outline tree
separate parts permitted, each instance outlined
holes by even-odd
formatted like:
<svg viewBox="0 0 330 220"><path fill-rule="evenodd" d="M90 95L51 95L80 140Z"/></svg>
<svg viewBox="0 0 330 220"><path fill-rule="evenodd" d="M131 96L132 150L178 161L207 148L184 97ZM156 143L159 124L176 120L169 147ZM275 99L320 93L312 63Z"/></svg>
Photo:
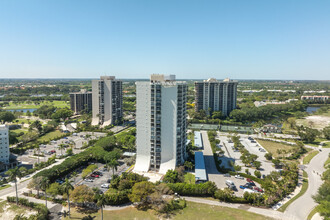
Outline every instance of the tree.
<svg viewBox="0 0 330 220"><path fill-rule="evenodd" d="M15 185L16 197L16 203L18 206L18 199L17 182L17 178L21 179L25 174L27 170L26 169L25 167L20 167L22 168L15 167L15 168L8 170L5 174L9 176L9 180L12 181L14 181Z"/></svg>
<svg viewBox="0 0 330 220"><path fill-rule="evenodd" d="M222 117L223 116L221 111L216 111L212 112L212 118L215 119L221 119Z"/></svg>
<svg viewBox="0 0 330 220"><path fill-rule="evenodd" d="M155 186L151 182L145 181L141 181L143 182L135 183L134 185L131 193L129 196L130 201L134 203L139 203L141 206L148 205L148 198L154 191L155 193Z"/></svg>
<svg viewBox="0 0 330 220"><path fill-rule="evenodd" d="M255 161L254 160L253 165L256 169L260 169L261 165L261 162L259 161Z"/></svg>
<svg viewBox="0 0 330 220"><path fill-rule="evenodd" d="M47 189L49 186L50 182L48 178L44 177L42 180L41 185L42 190L45 192L45 205L47 209Z"/></svg>
<svg viewBox="0 0 330 220"><path fill-rule="evenodd" d="M4 112L0 112L0 122L4 123L7 122L11 122L16 118L14 114L12 112L6 111L2 111Z"/></svg>
<svg viewBox="0 0 330 220"><path fill-rule="evenodd" d="M69 195L70 197L70 190L71 192L74 188L72 184L71 183L67 177L62 185L62 188L63 192L67 195L68 205L68 214L70 217L70 200Z"/></svg>
<svg viewBox="0 0 330 220"><path fill-rule="evenodd" d="M328 126L324 128L322 132L323 132L324 137L329 140L330 140L330 126Z"/></svg>
<svg viewBox="0 0 330 220"><path fill-rule="evenodd" d="M43 128L42 129L42 125L40 121L39 120L35 120L37 121L32 122L30 126L30 128L36 128L37 129L39 133L41 133Z"/></svg>
<svg viewBox="0 0 330 220"><path fill-rule="evenodd" d="M257 170L255 170L254 175L258 178L262 177L261 176L261 172Z"/></svg>
<svg viewBox="0 0 330 220"><path fill-rule="evenodd" d="M319 131L317 129L313 129L308 127L301 126L299 127L298 128L298 134L301 138L304 141L309 142L309 143L314 141L319 134Z"/></svg>
<svg viewBox="0 0 330 220"><path fill-rule="evenodd" d="M163 179L163 182L168 183L176 183L178 180L178 172L175 170L168 170L165 175Z"/></svg>
<svg viewBox="0 0 330 220"><path fill-rule="evenodd" d="M76 187L75 187L73 191L71 193L71 197L74 202L79 203L83 203L83 204L87 202L92 202L94 198L94 193L92 189L85 185L81 185Z"/></svg>
<svg viewBox="0 0 330 220"><path fill-rule="evenodd" d="M59 183L56 182L51 184L50 185L47 190L46 190L48 194L52 196L54 198L62 192L61 187Z"/></svg>
<svg viewBox="0 0 330 220"><path fill-rule="evenodd" d="M55 113L53 113L51 117L56 120L61 120L61 119L63 120L72 116L73 114L73 113L70 109L66 108L62 108L64 109L57 109Z"/></svg>
<svg viewBox="0 0 330 220"><path fill-rule="evenodd" d="M272 160L272 153L267 153L264 155L267 160Z"/></svg>
<svg viewBox="0 0 330 220"><path fill-rule="evenodd" d="M296 122L295 118L291 117L287 119L287 121L291 129L294 129L296 126Z"/></svg>
<svg viewBox="0 0 330 220"><path fill-rule="evenodd" d="M40 145L38 144L36 144L34 148L36 151L37 149L37 162L39 165L40 148Z"/></svg>
<svg viewBox="0 0 330 220"><path fill-rule="evenodd" d="M101 220L103 220L103 208L106 204L106 200L104 194L97 194L96 198L97 202L98 203L96 203L99 208L100 206L101 212Z"/></svg>
<svg viewBox="0 0 330 220"><path fill-rule="evenodd" d="M189 169L188 170L192 171L191 170L193 169L194 165L193 163L189 161L185 161L184 164L185 167Z"/></svg>
<svg viewBox="0 0 330 220"><path fill-rule="evenodd" d="M119 164L117 160L116 159L112 159L107 165L108 167L112 169L112 173L114 173L111 175L115 175L114 174L115 169L117 172L117 168Z"/></svg>
<svg viewBox="0 0 330 220"><path fill-rule="evenodd" d="M237 172L241 171L242 167L238 165L234 165L234 170Z"/></svg>
<svg viewBox="0 0 330 220"><path fill-rule="evenodd" d="M63 149L65 149L65 144L61 144L60 143L59 148L61 152L61 155L63 155L63 151L62 153Z"/></svg>
<svg viewBox="0 0 330 220"><path fill-rule="evenodd" d="M39 177L34 178L29 182L28 187L29 188L31 188L37 190L37 196L39 199L39 192L41 189L41 185L43 177L39 176Z"/></svg>

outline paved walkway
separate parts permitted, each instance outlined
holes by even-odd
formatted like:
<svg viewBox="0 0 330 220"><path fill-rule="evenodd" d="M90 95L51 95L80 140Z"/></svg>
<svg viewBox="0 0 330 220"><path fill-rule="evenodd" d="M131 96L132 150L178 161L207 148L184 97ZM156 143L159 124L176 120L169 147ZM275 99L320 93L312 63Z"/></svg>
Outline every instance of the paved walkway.
<svg viewBox="0 0 330 220"><path fill-rule="evenodd" d="M317 204L313 199L312 196L316 194L318 189L322 185L321 174L325 171L324 164L327 159L330 152L330 148L323 148L321 152L314 157L306 167L305 171L307 172L308 176L308 183L309 183L307 191L300 197L296 200L286 209L285 214L295 216L297 220L303 219L307 219L308 214L310 213Z"/></svg>

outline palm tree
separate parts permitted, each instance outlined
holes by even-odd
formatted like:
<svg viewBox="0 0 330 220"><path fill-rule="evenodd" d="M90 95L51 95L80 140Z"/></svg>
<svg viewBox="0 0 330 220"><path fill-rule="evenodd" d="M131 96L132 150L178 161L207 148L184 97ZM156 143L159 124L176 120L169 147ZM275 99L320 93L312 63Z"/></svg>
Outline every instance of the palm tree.
<svg viewBox="0 0 330 220"><path fill-rule="evenodd" d="M108 168L112 168L113 176L114 174L115 169L117 172L117 168L119 164L116 159L113 159L107 164Z"/></svg>
<svg viewBox="0 0 330 220"><path fill-rule="evenodd" d="M25 174L27 170L26 169L25 167L20 167L22 168L15 167L15 168L8 170L5 174L9 176L9 180L14 181L15 183L16 199L16 203L18 206L18 199L17 182L17 178L21 179Z"/></svg>
<svg viewBox="0 0 330 220"><path fill-rule="evenodd" d="M47 209L47 188L48 188L50 183L48 178L46 177L44 178L43 179L41 183L41 186L43 190L45 193L45 203Z"/></svg>
<svg viewBox="0 0 330 220"><path fill-rule="evenodd" d="M37 154L37 159L39 165L39 161L40 149L40 145L38 144L36 144L34 148L36 149L38 153Z"/></svg>
<svg viewBox="0 0 330 220"><path fill-rule="evenodd" d="M101 220L103 220L103 208L106 204L106 200L104 194L97 194L96 199L97 199L97 203L96 203L99 208L100 206L101 212Z"/></svg>
<svg viewBox="0 0 330 220"><path fill-rule="evenodd" d="M63 155L62 150L65 149L65 145L64 144L60 144L59 147L59 148L61 151L61 155Z"/></svg>
<svg viewBox="0 0 330 220"><path fill-rule="evenodd" d="M68 206L68 214L70 217L70 201L69 196L70 190L73 190L74 188L72 184L71 185L71 181L67 178L66 178L64 183L62 184L62 188L64 192L65 193L67 194Z"/></svg>

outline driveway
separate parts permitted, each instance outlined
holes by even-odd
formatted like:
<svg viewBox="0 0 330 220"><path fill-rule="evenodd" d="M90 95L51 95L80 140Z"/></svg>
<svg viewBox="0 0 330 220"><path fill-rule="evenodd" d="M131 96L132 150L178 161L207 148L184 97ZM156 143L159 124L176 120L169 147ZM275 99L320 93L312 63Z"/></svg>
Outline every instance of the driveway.
<svg viewBox="0 0 330 220"><path fill-rule="evenodd" d="M310 162L310 163L305 170L308 175L308 184L309 182L308 188L304 195L300 197L296 200L286 209L285 214L291 216L295 216L295 219L307 219L308 214L310 213L317 204L313 200L312 196L316 194L318 189L322 185L321 174L325 171L324 164L327 159L330 152L330 148L323 148L321 152L314 157Z"/></svg>

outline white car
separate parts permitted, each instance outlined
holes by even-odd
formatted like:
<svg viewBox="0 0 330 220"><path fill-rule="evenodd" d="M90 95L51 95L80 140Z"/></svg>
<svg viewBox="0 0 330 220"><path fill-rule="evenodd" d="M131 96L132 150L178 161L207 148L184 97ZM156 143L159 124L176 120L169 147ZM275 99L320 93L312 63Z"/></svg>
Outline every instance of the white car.
<svg viewBox="0 0 330 220"><path fill-rule="evenodd" d="M93 179L85 179L86 182L93 182Z"/></svg>
<svg viewBox="0 0 330 220"><path fill-rule="evenodd" d="M239 175L235 175L235 178L239 179L243 179L245 178Z"/></svg>
<svg viewBox="0 0 330 220"><path fill-rule="evenodd" d="M107 183L103 184L102 183L101 188L109 188L109 184L105 184Z"/></svg>

